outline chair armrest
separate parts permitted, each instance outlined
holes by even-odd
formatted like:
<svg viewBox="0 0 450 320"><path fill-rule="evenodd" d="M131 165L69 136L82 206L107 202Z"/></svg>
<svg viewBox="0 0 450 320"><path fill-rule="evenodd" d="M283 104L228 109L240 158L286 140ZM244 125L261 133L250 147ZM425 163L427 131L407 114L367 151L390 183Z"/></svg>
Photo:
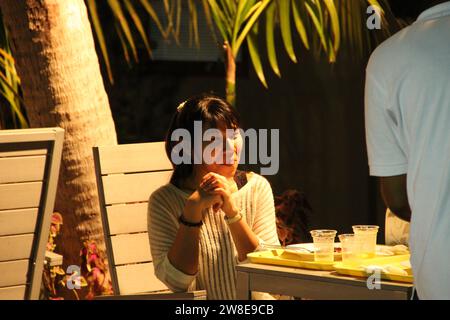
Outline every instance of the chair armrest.
<svg viewBox="0 0 450 320"><path fill-rule="evenodd" d="M175 293L170 291L160 291L152 293L151 292L147 293L130 294L122 295L109 295L97 296L93 299L100 300L206 300L206 290L197 290L199 291L185 292L179 292Z"/></svg>

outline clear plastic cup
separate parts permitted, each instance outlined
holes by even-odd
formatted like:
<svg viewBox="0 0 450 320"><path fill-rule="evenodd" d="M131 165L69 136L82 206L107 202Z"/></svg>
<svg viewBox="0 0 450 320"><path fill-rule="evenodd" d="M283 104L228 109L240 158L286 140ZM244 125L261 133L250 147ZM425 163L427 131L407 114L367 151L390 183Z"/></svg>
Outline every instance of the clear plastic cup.
<svg viewBox="0 0 450 320"><path fill-rule="evenodd" d="M355 252L360 259L374 258L376 254L376 247L377 233L380 226L372 225L355 225L352 226L355 236Z"/></svg>
<svg viewBox="0 0 450 320"><path fill-rule="evenodd" d="M355 240L355 235L353 234L342 234L338 236L341 244L342 259L342 263L348 265L357 263L358 259L357 258L357 244Z"/></svg>
<svg viewBox="0 0 450 320"><path fill-rule="evenodd" d="M334 262L334 242L337 232L336 230L312 230L310 232L312 236L314 245L314 260L317 262Z"/></svg>

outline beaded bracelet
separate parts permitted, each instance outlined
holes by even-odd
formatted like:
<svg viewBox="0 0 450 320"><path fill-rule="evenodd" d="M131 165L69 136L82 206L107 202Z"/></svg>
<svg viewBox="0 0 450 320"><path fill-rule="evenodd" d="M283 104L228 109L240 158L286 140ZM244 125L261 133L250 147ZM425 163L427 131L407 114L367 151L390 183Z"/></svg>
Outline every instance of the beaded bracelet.
<svg viewBox="0 0 450 320"><path fill-rule="evenodd" d="M203 221L198 222L196 223L190 222L186 220L185 219L182 213L179 218L179 222L184 225L190 227L201 227L203 225Z"/></svg>

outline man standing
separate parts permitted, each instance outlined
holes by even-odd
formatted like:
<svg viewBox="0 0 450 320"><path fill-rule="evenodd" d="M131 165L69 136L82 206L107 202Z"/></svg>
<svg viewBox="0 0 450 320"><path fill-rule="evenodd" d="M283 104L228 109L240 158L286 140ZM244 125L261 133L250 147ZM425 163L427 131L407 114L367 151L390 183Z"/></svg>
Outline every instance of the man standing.
<svg viewBox="0 0 450 320"><path fill-rule="evenodd" d="M377 48L372 55L367 68L365 112L366 132L370 174L379 177L384 200L388 208L399 217L407 221L411 220L410 239L411 260L417 292L420 299L450 299L450 1L427 1L436 5L423 12L413 24L397 33Z"/></svg>

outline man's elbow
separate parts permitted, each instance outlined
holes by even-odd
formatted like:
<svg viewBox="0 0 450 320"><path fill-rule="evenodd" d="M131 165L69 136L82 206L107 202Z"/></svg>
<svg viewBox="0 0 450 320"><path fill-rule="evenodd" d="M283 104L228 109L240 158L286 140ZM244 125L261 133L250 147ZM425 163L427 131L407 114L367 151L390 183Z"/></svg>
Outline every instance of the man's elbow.
<svg viewBox="0 0 450 320"><path fill-rule="evenodd" d="M392 213L401 219L406 221L410 222L411 218L411 210L408 203L405 204L388 204L388 207Z"/></svg>
<svg viewBox="0 0 450 320"><path fill-rule="evenodd" d="M409 204L407 193L407 175L398 175L400 176L384 177L380 178L381 193L386 206L390 209L393 214L406 221L411 221L411 210Z"/></svg>

